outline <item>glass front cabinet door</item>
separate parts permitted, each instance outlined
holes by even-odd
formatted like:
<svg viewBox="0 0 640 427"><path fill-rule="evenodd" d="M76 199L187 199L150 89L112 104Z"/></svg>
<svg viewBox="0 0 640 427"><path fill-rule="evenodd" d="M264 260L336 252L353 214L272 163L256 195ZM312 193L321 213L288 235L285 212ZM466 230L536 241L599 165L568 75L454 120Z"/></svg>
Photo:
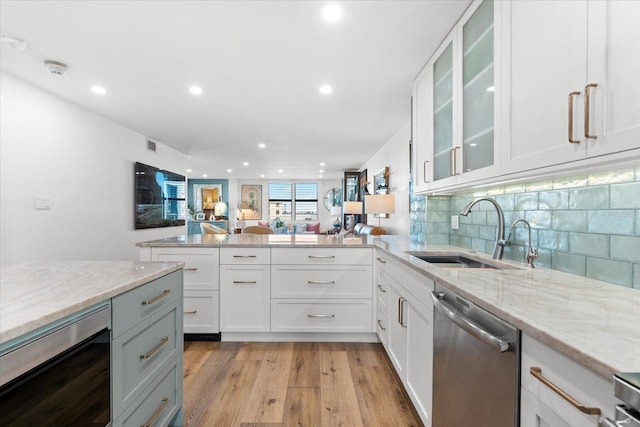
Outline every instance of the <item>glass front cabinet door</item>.
<svg viewBox="0 0 640 427"><path fill-rule="evenodd" d="M500 103L496 101L499 50L496 41L496 22L501 22L498 18L500 3L487 0L473 2L459 22L435 53L416 80L414 87L414 178L416 192L444 188L497 175L498 161L498 142L494 128L498 128L499 110Z"/></svg>

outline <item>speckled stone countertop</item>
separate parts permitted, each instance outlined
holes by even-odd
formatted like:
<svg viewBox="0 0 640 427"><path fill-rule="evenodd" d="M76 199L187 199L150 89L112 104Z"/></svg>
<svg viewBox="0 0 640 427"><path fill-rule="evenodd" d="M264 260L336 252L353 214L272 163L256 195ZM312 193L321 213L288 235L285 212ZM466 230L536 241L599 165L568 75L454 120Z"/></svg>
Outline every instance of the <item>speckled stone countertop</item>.
<svg viewBox="0 0 640 427"><path fill-rule="evenodd" d="M0 344L4 343L82 310L184 267L182 262L88 261L55 261L28 263L5 269L0 272Z"/></svg>
<svg viewBox="0 0 640 427"><path fill-rule="evenodd" d="M488 255L450 246L430 246L410 243L408 238L399 236L383 236L375 240L376 246L385 250L396 259L413 269L422 273L510 323L518 328L610 380L614 372L640 372L640 291L546 268L530 268L523 263L508 261L498 261L507 266L516 266L520 269L450 269L427 263L406 253L408 251L421 251L433 253L463 253L477 259L490 259Z"/></svg>
<svg viewBox="0 0 640 427"><path fill-rule="evenodd" d="M366 236L341 237L333 235L299 234L290 235L272 234L266 235L250 234L191 234L137 243L137 246L142 247L236 247L333 247L350 246L373 247L375 238Z"/></svg>

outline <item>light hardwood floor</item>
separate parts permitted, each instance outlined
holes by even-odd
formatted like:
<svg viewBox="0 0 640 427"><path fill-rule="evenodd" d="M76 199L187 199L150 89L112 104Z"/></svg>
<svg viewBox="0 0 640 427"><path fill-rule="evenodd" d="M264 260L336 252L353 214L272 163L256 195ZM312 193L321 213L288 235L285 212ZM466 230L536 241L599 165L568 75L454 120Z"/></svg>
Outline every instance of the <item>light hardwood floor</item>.
<svg viewBox="0 0 640 427"><path fill-rule="evenodd" d="M185 341L184 368L184 392L185 426L257 427L278 426L421 426L422 424L380 344L357 343L238 343Z"/></svg>

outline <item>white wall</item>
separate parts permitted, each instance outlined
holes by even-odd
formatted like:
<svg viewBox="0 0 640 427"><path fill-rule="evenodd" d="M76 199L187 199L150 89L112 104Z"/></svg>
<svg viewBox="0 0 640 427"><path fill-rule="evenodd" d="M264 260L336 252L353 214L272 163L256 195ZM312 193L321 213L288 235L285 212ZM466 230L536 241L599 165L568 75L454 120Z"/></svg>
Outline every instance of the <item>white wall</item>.
<svg viewBox="0 0 640 427"><path fill-rule="evenodd" d="M133 205L133 162L138 161L184 175L187 156L159 143L156 154L146 150L146 137L2 72L0 76L0 265L4 267L32 260L79 259L138 259L138 252L135 243L142 241L187 233L185 226L143 230L134 230ZM36 196L50 197L52 209L45 211L35 211L34 200Z"/></svg>
<svg viewBox="0 0 640 427"><path fill-rule="evenodd" d="M410 230L409 201L409 182L410 178L409 157L410 123L407 123L377 152L371 157L361 169L367 168L367 180L371 183L368 187L369 191L373 193L373 183L374 175L386 166L389 167L389 185L392 189L391 194L395 195L395 213L386 218L380 218L380 224L385 230L387 234L408 235ZM368 214L367 223L371 225L378 225L378 219Z"/></svg>

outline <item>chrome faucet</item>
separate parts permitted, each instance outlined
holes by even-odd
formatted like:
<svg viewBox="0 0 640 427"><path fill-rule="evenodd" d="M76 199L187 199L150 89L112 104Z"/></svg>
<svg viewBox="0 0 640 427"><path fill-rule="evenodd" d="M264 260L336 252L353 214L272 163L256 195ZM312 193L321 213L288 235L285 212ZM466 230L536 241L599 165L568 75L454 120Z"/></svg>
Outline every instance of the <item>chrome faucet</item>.
<svg viewBox="0 0 640 427"><path fill-rule="evenodd" d="M482 201L486 201L490 203L495 207L497 214L498 218L498 222L496 236L496 241L494 249L492 256L493 259L502 259L503 253L503 245L498 244L500 241L504 241L504 215L502 210L498 203L494 199L486 197L481 197L475 199L465 206L465 207L460 213L460 215L467 216L471 212L471 208L478 203Z"/></svg>
<svg viewBox="0 0 640 427"><path fill-rule="evenodd" d="M523 222L527 226L528 230L528 250L526 256L526 261L528 265L532 268L534 268L534 260L539 257L538 252L538 248L532 248L531 227L527 220L521 219L516 219L511 225L510 229L509 234L506 240L499 241L498 244L502 246L511 246L511 235L515 227L519 222Z"/></svg>

